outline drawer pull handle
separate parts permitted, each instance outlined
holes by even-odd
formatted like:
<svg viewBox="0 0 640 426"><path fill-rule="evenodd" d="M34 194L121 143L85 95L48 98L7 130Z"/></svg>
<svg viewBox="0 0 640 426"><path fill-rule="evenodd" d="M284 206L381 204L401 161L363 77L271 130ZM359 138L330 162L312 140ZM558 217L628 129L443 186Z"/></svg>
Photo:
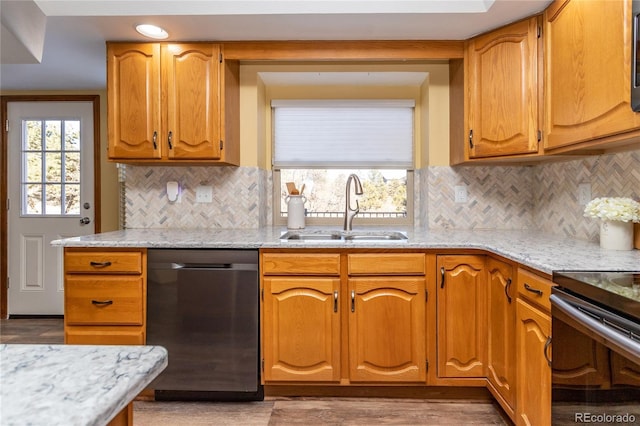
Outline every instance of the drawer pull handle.
<svg viewBox="0 0 640 426"><path fill-rule="evenodd" d="M529 284L525 283L524 286L524 288L528 291L533 293L539 296L543 296L543 291L540 290L532 287Z"/></svg>
<svg viewBox="0 0 640 426"><path fill-rule="evenodd" d="M91 266L96 267L107 267L112 265L113 264L109 261L103 262L91 261L90 264Z"/></svg>
<svg viewBox="0 0 640 426"><path fill-rule="evenodd" d="M105 306L112 305L114 301L110 300L101 301L97 300L93 300L90 302L94 305L101 306Z"/></svg>
<svg viewBox="0 0 640 426"><path fill-rule="evenodd" d="M512 282L511 278L508 278L506 282L506 284L504 288L505 293L508 303L510 304L512 303L512 299L509 293Z"/></svg>

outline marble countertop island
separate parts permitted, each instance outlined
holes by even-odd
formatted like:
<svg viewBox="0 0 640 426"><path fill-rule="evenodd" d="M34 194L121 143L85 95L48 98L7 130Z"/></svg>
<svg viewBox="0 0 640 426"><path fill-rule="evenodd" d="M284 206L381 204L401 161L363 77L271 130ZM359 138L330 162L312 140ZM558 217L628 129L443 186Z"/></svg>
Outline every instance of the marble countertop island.
<svg viewBox="0 0 640 426"><path fill-rule="evenodd" d="M165 348L158 346L116 346L2 344L0 350L0 424L5 425L105 425L124 408L167 366L168 356Z"/></svg>
<svg viewBox="0 0 640 426"><path fill-rule="evenodd" d="M601 249L598 244L555 234L545 233L538 230L424 230L411 227L396 227L392 229L404 232L408 238L400 241L293 241L281 240L280 236L288 230L283 227L265 227L257 229L177 229L155 228L124 230L54 241L52 245L68 247L105 247L190 248L198 249L207 248L279 248L296 249L335 248L434 249L480 249L499 255L549 275L554 271L564 270L613 271L640 271L640 250L614 251ZM326 227L308 227L305 232L327 231ZM376 228L369 227L358 230L370 230Z"/></svg>

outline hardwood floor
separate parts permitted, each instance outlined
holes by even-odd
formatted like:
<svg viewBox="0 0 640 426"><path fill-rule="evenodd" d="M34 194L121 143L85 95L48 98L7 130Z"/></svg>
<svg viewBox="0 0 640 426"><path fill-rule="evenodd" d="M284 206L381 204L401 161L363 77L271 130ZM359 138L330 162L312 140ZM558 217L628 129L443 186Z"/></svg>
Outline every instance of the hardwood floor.
<svg viewBox="0 0 640 426"><path fill-rule="evenodd" d="M134 425L145 426L169 425L173 426L230 425L252 426L317 425L328 426L391 425L505 425L512 424L495 402L479 401L403 399L375 398L266 397L265 401L236 403L208 402L162 402L139 400L134 401ZM64 342L62 319L11 319L0 321L0 343L21 343L60 344Z"/></svg>

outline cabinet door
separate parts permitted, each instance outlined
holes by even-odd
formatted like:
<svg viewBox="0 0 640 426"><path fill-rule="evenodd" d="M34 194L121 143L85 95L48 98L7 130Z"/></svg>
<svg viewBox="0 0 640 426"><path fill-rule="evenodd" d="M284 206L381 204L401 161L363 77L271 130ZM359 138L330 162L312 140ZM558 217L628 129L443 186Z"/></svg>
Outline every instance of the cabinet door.
<svg viewBox="0 0 640 426"><path fill-rule="evenodd" d="M160 45L153 43L128 44L109 44L107 50L108 128L108 154L110 159L159 159L162 154L159 141L161 129L160 99L161 95L160 78Z"/></svg>
<svg viewBox="0 0 640 426"><path fill-rule="evenodd" d="M518 298L516 303L517 307L516 317L517 331L517 386L516 425L551 425L551 369L545 356L545 348L547 352L546 356L550 356L550 350L545 347L551 332L551 317Z"/></svg>
<svg viewBox="0 0 640 426"><path fill-rule="evenodd" d="M372 277L349 279L349 342L350 378L351 382L424 382L426 378L425 327L425 277Z"/></svg>
<svg viewBox="0 0 640 426"><path fill-rule="evenodd" d="M505 410L512 416L515 399L515 336L516 306L515 302L516 286L513 280L513 268L509 264L490 258L487 262L488 280L488 328L487 377L491 385L500 395L506 404Z"/></svg>
<svg viewBox="0 0 640 426"><path fill-rule="evenodd" d="M468 82L470 98L469 105L469 157L473 158L534 153L538 153L538 132L539 128L538 111L538 18L531 18L472 39L468 44L469 72Z"/></svg>
<svg viewBox="0 0 640 426"><path fill-rule="evenodd" d="M640 128L640 114L632 112L630 104L631 36L631 0L607 1L587 1L568 0L554 2L545 12L545 148L555 148Z"/></svg>
<svg viewBox="0 0 640 426"><path fill-rule="evenodd" d="M340 312L338 299L340 284L339 278L283 277L264 278L264 376L266 381L318 381L331 382L340 380Z"/></svg>
<svg viewBox="0 0 640 426"><path fill-rule="evenodd" d="M217 44L201 43L203 44L169 44L161 46L167 95L167 121L166 134L169 159L219 159L221 154L220 139L220 48Z"/></svg>
<svg viewBox="0 0 640 426"><path fill-rule="evenodd" d="M438 256L437 267L439 275L437 301L437 329L438 377L485 377L486 341L486 275L483 256L452 255L450 256Z"/></svg>

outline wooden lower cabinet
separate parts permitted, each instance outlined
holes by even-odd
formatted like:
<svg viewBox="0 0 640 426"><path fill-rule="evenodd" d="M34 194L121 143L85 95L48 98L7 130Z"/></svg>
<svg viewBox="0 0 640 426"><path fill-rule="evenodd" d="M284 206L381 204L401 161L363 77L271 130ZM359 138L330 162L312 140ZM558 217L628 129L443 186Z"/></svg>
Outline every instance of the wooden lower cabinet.
<svg viewBox="0 0 640 426"><path fill-rule="evenodd" d="M340 279L328 277L270 277L264 279L264 381L311 381L336 382L340 380L340 357L341 351L340 334L340 313L338 296L340 288Z"/></svg>
<svg viewBox="0 0 640 426"><path fill-rule="evenodd" d="M515 263L486 254L436 254L409 252L342 250L326 251L261 249L263 304L262 339L264 363L263 379L268 386L326 385L329 393L333 385L386 385L487 386L514 423L526 425L547 425L551 418L551 369L545 357L551 355L548 339L551 331L549 296L552 284L548 279L518 267ZM619 381L632 380L636 373L621 364ZM435 358L436 371L427 374L427 348ZM567 364L567 375L581 371ZM590 355L582 355L585 361L592 361ZM436 310L429 315L429 306Z"/></svg>
<svg viewBox="0 0 640 426"><path fill-rule="evenodd" d="M64 248L64 280L65 292L64 337L65 344L116 345L144 345L146 341L146 282L147 260L146 249L86 248ZM111 426L122 426L133 425L133 402L131 402L107 424Z"/></svg>
<svg viewBox="0 0 640 426"><path fill-rule="evenodd" d="M146 271L147 265L145 249L125 249L65 248L64 257L65 308L64 323L65 344L102 344L143 345L146 340Z"/></svg>
<svg viewBox="0 0 640 426"><path fill-rule="evenodd" d="M550 357L550 350L545 347L551 334L551 319L549 314L518 298L516 304L517 332L516 365L517 377L516 381L517 387L516 412L515 421L517 425L551 425L551 369L545 356L545 349Z"/></svg>
<svg viewBox="0 0 640 426"><path fill-rule="evenodd" d="M512 417L517 425L551 425L551 379L552 372L550 363L551 357L551 307L549 298L553 283L547 279L522 268L518 268L517 276L516 327L516 385L515 418Z"/></svg>
<svg viewBox="0 0 640 426"><path fill-rule="evenodd" d="M349 279L350 310L349 317L349 377L351 382L425 382L426 376L425 343L425 277L367 277Z"/></svg>
<svg viewBox="0 0 640 426"><path fill-rule="evenodd" d="M490 390L510 417L513 417L515 411L516 353L515 336L516 316L516 288L512 265L489 257L487 261L488 285L487 289L488 293L488 319L487 332L488 336L487 369L487 377Z"/></svg>
<svg viewBox="0 0 640 426"><path fill-rule="evenodd" d="M371 383L426 383L425 304L425 277L426 257L424 253L358 253L270 252L262 252L263 318L263 335L264 377L265 383L324 383L328 384Z"/></svg>
<svg viewBox="0 0 640 426"><path fill-rule="evenodd" d="M445 255L437 257L437 269L439 274L437 296L437 356L438 377L455 378L472 378L485 377L486 357L486 282L485 257L481 255Z"/></svg>

